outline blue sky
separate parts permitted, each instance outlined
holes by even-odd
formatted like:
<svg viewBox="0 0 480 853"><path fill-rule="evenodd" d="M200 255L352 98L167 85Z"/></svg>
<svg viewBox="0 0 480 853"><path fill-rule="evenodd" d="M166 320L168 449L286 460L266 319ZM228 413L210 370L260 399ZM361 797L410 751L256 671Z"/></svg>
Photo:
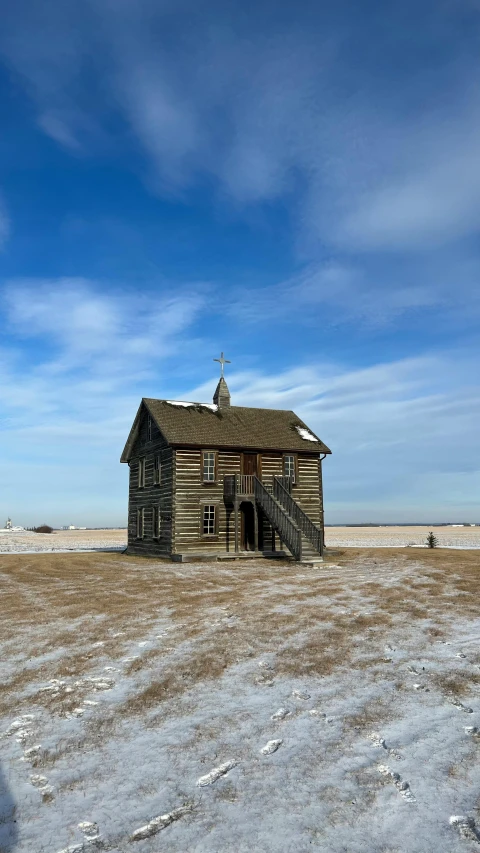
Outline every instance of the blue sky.
<svg viewBox="0 0 480 853"><path fill-rule="evenodd" d="M408 2L193 2L189 0L55 0L4 4L0 37L0 523L8 513L16 523L126 524L127 470L118 460L141 396L210 401L218 376L213 359L222 349L232 361L227 376L234 404L294 408L334 451L325 464L326 522L480 520L479 454L480 94L480 5L474 0Z"/></svg>

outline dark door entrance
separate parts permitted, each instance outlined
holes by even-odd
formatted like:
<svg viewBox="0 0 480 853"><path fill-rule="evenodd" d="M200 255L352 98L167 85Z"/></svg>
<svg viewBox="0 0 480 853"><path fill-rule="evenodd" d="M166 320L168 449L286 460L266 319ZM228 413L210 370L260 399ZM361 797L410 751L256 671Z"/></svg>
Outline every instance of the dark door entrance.
<svg viewBox="0 0 480 853"><path fill-rule="evenodd" d="M240 504L241 516L241 546L243 550L250 551L255 551L255 519L254 515L255 511L253 504L249 502L245 501Z"/></svg>
<svg viewBox="0 0 480 853"><path fill-rule="evenodd" d="M243 468L243 475L253 475L257 474L257 454L253 453L243 453L243 460L242 464Z"/></svg>

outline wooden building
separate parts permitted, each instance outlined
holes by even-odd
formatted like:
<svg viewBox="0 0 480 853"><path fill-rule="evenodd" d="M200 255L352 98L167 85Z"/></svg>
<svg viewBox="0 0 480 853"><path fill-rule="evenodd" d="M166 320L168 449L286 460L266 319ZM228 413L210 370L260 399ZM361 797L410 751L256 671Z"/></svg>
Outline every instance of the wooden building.
<svg viewBox="0 0 480 853"><path fill-rule="evenodd" d="M324 528L322 485L322 460L331 452L293 411L231 406L228 388L223 375L225 360L221 355L222 374L211 405L143 398L121 458L130 468L128 523L128 553L182 560L204 557L248 556L250 552L262 552L266 555L290 555L299 560L322 559Z"/></svg>

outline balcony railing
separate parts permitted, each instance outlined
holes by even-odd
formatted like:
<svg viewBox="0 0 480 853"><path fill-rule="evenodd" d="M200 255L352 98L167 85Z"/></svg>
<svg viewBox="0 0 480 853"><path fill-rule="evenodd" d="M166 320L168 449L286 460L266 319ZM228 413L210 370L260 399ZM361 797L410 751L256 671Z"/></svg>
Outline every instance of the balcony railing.
<svg viewBox="0 0 480 853"><path fill-rule="evenodd" d="M225 499L232 499L236 496L247 496L252 497L254 494L254 481L255 475L226 475L224 478L224 495Z"/></svg>

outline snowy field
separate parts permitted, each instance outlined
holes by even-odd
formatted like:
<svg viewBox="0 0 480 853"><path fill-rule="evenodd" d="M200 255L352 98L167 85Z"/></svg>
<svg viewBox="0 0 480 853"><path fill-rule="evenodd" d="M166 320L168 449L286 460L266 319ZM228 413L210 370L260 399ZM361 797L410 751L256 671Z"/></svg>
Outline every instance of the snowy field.
<svg viewBox="0 0 480 853"><path fill-rule="evenodd" d="M0 678L0 848L3 853L79 853L102 850L124 853L227 853L327 851L331 853L462 853L480 849L480 621L478 606L480 562L477 551L349 550L316 568L264 561L226 564L168 564L114 553L1 555Z"/></svg>
<svg viewBox="0 0 480 853"><path fill-rule="evenodd" d="M0 530L0 553L26 553L57 552L91 550L123 550L127 544L127 529L102 529L100 530L58 530L50 534L42 534L26 531L13 532Z"/></svg>
<svg viewBox="0 0 480 853"><path fill-rule="evenodd" d="M377 528L365 527L361 528L327 527L325 532L326 544L331 547L389 547L420 546L424 545L429 532L433 531L439 542L439 547L460 548L480 548L480 527L456 527L452 526L440 527L402 527L386 526Z"/></svg>
<svg viewBox="0 0 480 853"><path fill-rule="evenodd" d="M0 553L22 553L100 550L123 550L127 544L127 531L124 529L110 530L78 530L56 531L52 534L36 534L28 531L0 533ZM355 548L419 546L423 545L431 527L387 527L376 528L353 528L331 527L326 528L326 542L329 547L351 547ZM480 527L442 527L433 529L441 547L460 548L464 549L480 548Z"/></svg>

